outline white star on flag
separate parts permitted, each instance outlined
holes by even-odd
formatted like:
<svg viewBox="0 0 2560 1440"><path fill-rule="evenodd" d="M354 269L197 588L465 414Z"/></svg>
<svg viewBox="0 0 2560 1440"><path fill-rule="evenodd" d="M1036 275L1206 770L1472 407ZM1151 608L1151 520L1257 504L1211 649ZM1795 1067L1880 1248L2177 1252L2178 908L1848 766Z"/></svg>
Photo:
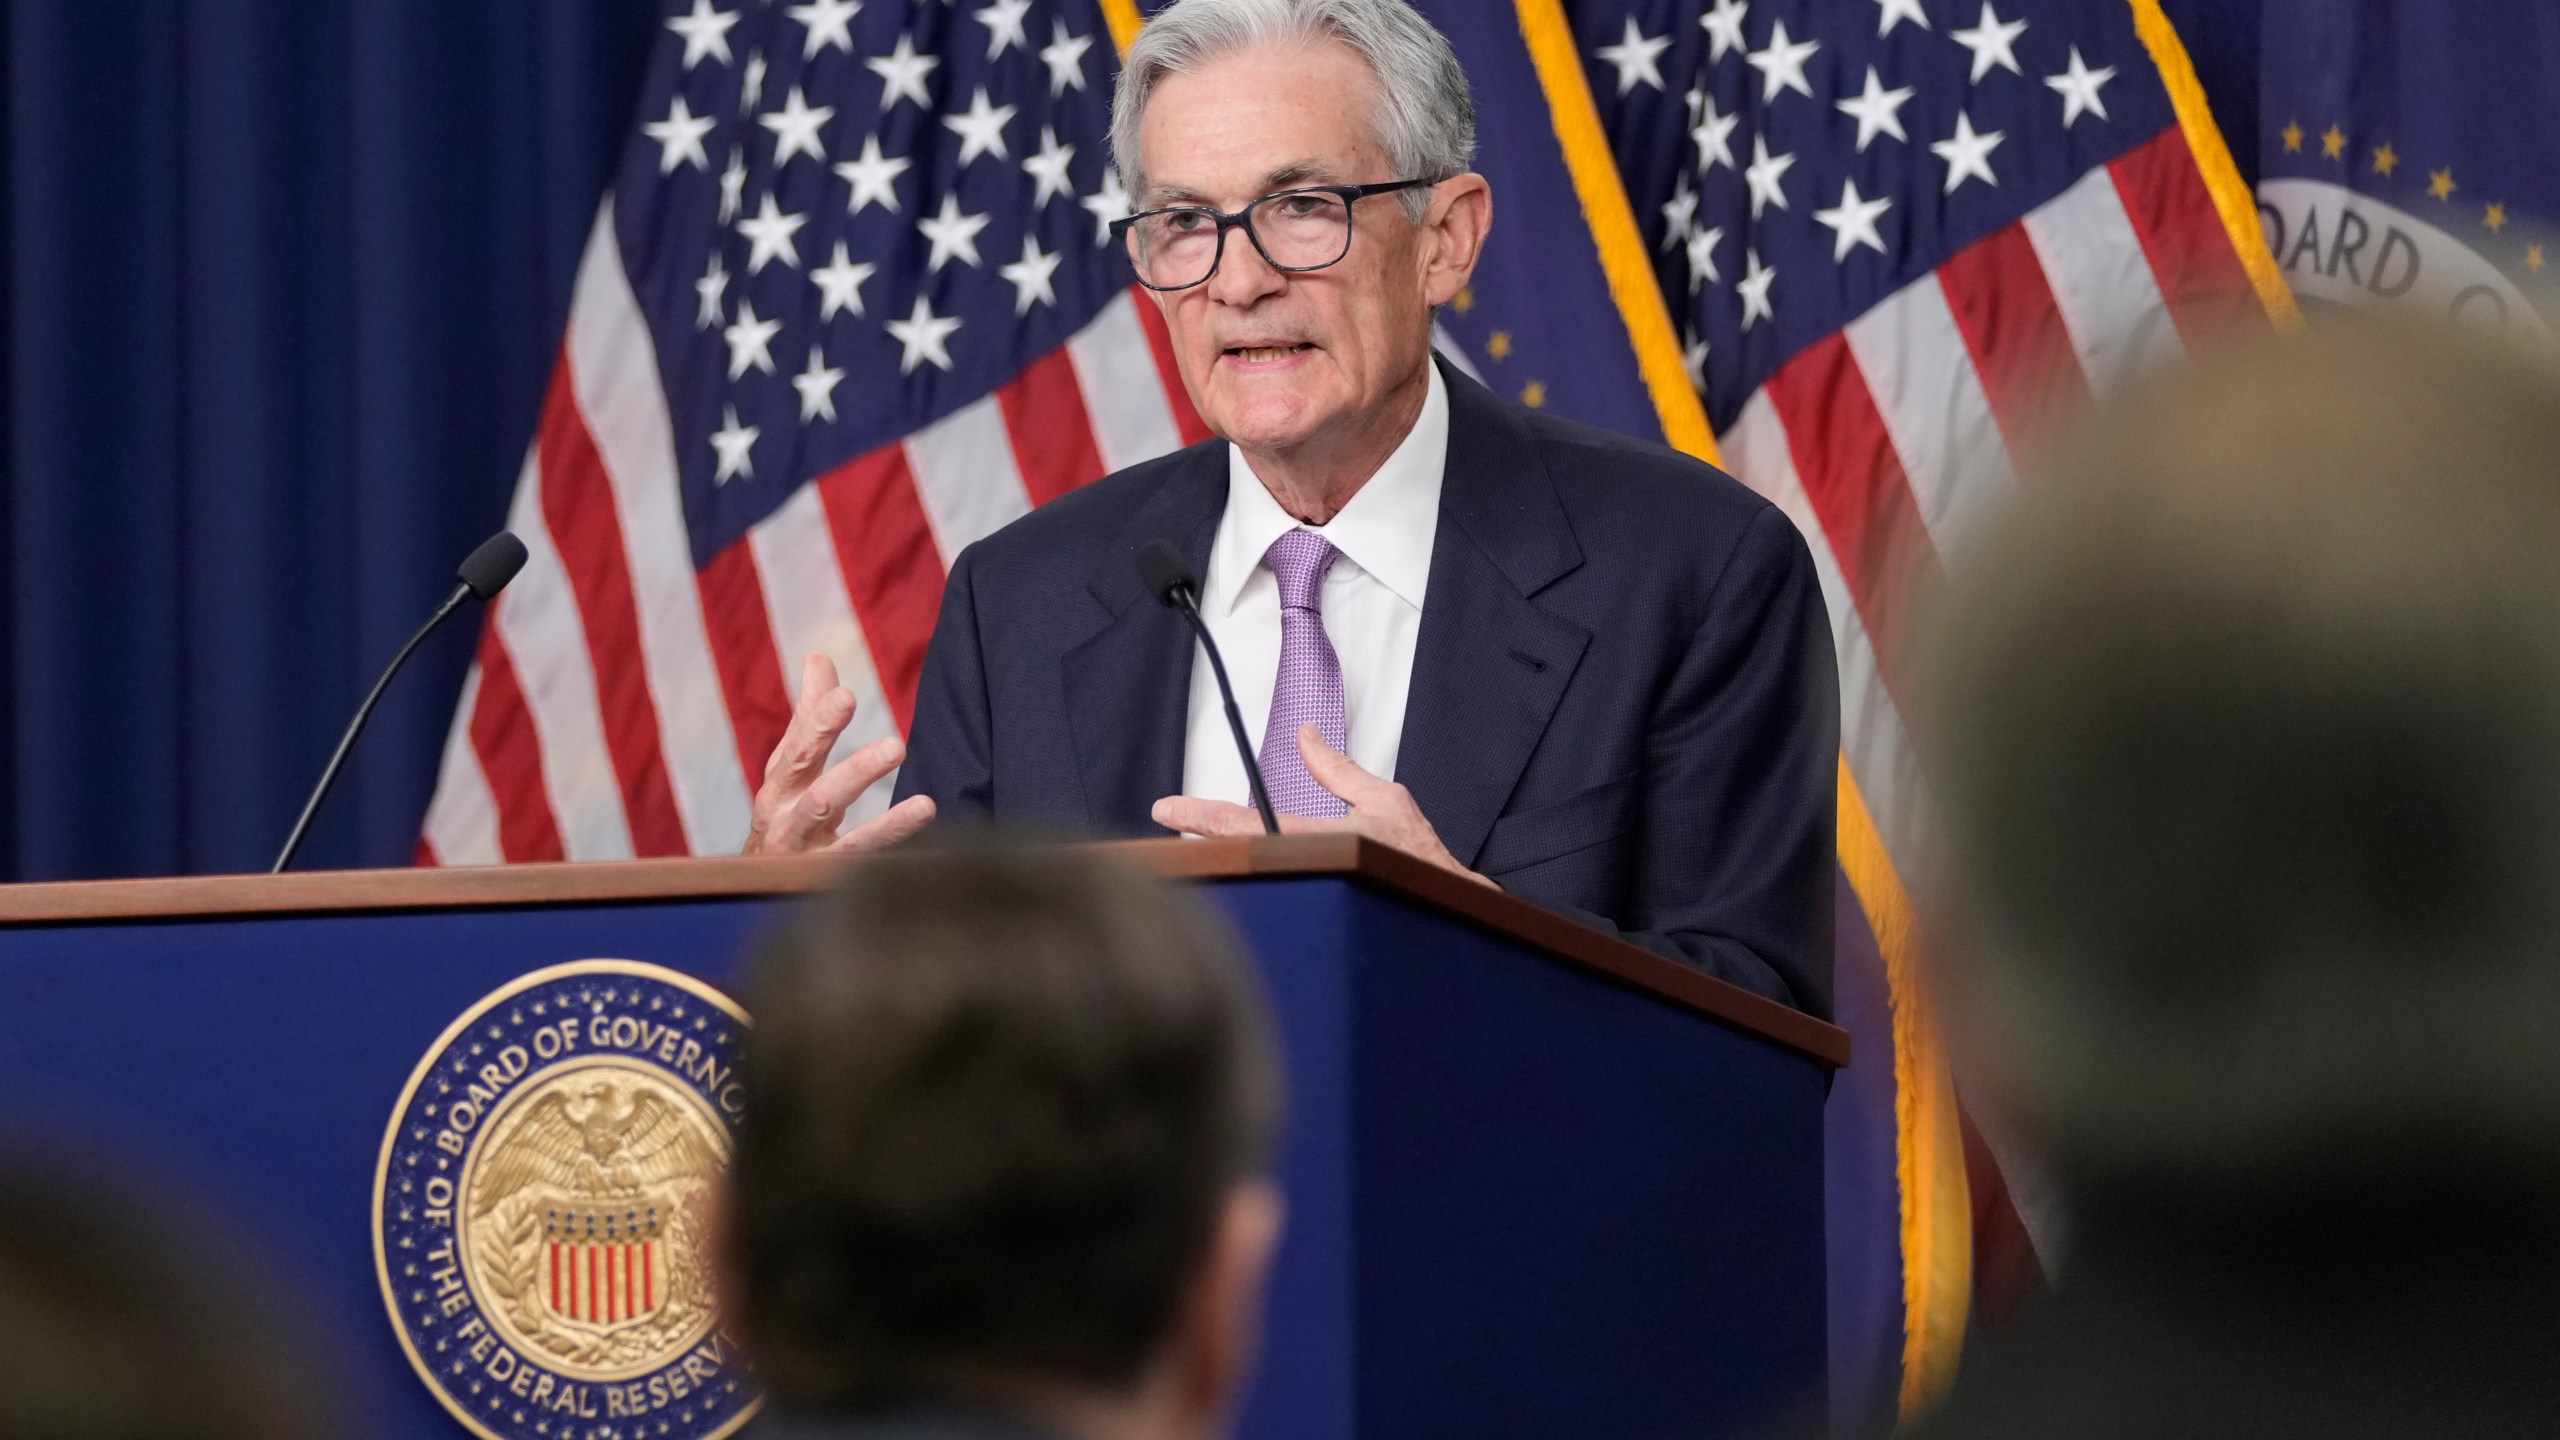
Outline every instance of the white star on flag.
<svg viewBox="0 0 2560 1440"><path fill-rule="evenodd" d="M2113 66L2092 70L2087 67L2076 44L2069 49L2069 64L2066 72L2048 77L2045 83L2062 97L2064 104L2063 124L2067 131L2083 113L2094 113L2101 121L2109 118L2100 95L2100 88L2115 76L2116 70Z"/></svg>
<svg viewBox="0 0 2560 1440"><path fill-rule="evenodd" d="M762 51L758 50L750 54L742 79L741 113L751 113L761 105L764 82L769 72L768 64Z"/></svg>
<svg viewBox="0 0 2560 1440"><path fill-rule="evenodd" d="M1026 235L1020 260L999 267L998 273L1017 288L1017 316L1026 314L1035 302L1055 306L1057 298L1051 281L1062 260L1059 255L1041 251L1034 237Z"/></svg>
<svg viewBox="0 0 2560 1440"><path fill-rule="evenodd" d="M810 0L810 2L786 8L785 13L806 30L804 60L813 60L823 50L831 46L851 54L855 50L849 27L861 8L860 0Z"/></svg>
<svg viewBox="0 0 2560 1440"><path fill-rule="evenodd" d="M1029 50L1029 41L1025 31L1025 18L1033 0L994 0L974 13L973 18L988 30L988 59L993 60L1002 54L1007 47L1018 45Z"/></svg>
<svg viewBox="0 0 2560 1440"><path fill-rule="evenodd" d="M1820 224L1834 231L1834 263L1844 262L1852 248L1863 244L1883 254L1885 247L1876 222L1893 205L1889 198L1861 199L1852 180L1844 180L1842 196L1838 206L1814 211L1813 218Z"/></svg>
<svg viewBox="0 0 2560 1440"><path fill-rule="evenodd" d="M843 369L825 366L822 347L812 346L807 369L793 378L792 383L801 400L801 420L804 424L821 419L832 423L837 418L832 395L845 376Z"/></svg>
<svg viewBox="0 0 2560 1440"><path fill-rule="evenodd" d="M975 238L991 221L987 214L963 214L959 209L956 194L945 192L939 215L919 219L918 228L931 244L927 272L938 272L955 256L972 267L978 267L981 262Z"/></svg>
<svg viewBox="0 0 2560 1440"><path fill-rule="evenodd" d="M725 425L709 437L718 457L715 484L721 484L740 476L753 478L752 450L760 436L760 427L741 425L734 403L724 407Z"/></svg>
<svg viewBox="0 0 2560 1440"><path fill-rule="evenodd" d="M2003 131L1976 133L1967 113L1959 111L1955 134L1949 140L1932 143L1929 148L1950 166L1943 193L1952 194L1968 177L1976 177L1996 188L1998 181L1988 162L1989 155L2003 140Z"/></svg>
<svg viewBox="0 0 2560 1440"><path fill-rule="evenodd" d="M1694 296L1706 282L1720 282L1721 276L1714 260L1714 251L1724 237L1723 227L1710 227L1694 233L1687 242L1686 252L1690 270L1690 292Z"/></svg>
<svg viewBox="0 0 2560 1440"><path fill-rule="evenodd" d="M1695 219L1700 197L1691 185L1685 170L1676 174L1674 191L1671 199L1661 207L1665 225L1663 248L1668 249L1678 245L1695 230Z"/></svg>
<svg viewBox="0 0 2560 1440"><path fill-rule="evenodd" d="M1931 27L1920 0L1875 0L1880 8L1878 37L1889 36L1897 25L1907 19L1925 30Z"/></svg>
<svg viewBox="0 0 2560 1440"><path fill-rule="evenodd" d="M719 321L725 300L725 291L730 279L719 250L715 248L711 252L707 272L694 286L700 303L697 324L697 329L706 329Z"/></svg>
<svg viewBox="0 0 2560 1440"><path fill-rule="evenodd" d="M718 124L715 119L692 115L683 94L674 97L667 119L643 125L643 132L661 145L661 175L670 174L682 164L689 163L707 171L710 167L702 139Z"/></svg>
<svg viewBox="0 0 2560 1440"><path fill-rule="evenodd" d="M1862 154L1878 134L1889 134L1896 139L1907 143L1908 137L1898 117L1898 110L1914 96L1916 90L1907 86L1887 91L1882 87L1876 66L1870 65L1867 70L1863 93L1858 97L1837 102L1836 109L1857 120L1859 128L1856 149Z"/></svg>
<svg viewBox="0 0 2560 1440"><path fill-rule="evenodd" d="M943 124L963 139L958 165L965 166L982 155L991 155L998 159L1010 159L1003 135L1003 129L1017 113L1017 106L991 106L986 87L978 86L970 107L965 114L944 116Z"/></svg>
<svg viewBox="0 0 2560 1440"><path fill-rule="evenodd" d="M1763 74L1763 105L1773 102L1783 90L1792 89L1811 98L1813 93L1806 76L1805 63L1821 48L1818 41L1790 42L1784 20L1774 24L1767 48L1746 55L1746 63Z"/></svg>
<svg viewBox="0 0 2560 1440"><path fill-rule="evenodd" d="M1782 186L1783 177L1796 161L1792 153L1772 156L1767 149L1765 135L1754 135L1754 161L1745 171L1745 178L1749 188L1752 216L1755 221L1760 218L1766 205L1774 204L1782 210L1789 208Z"/></svg>
<svg viewBox="0 0 2560 1440"><path fill-rule="evenodd" d="M722 174L720 182L720 206L718 214L719 223L726 224L733 220L742 206L744 189L748 177L743 153L740 148L733 147L729 161Z"/></svg>
<svg viewBox="0 0 2560 1440"><path fill-rule="evenodd" d="M1743 301L1741 328L1747 331L1758 317L1774 322L1774 312L1770 292L1777 272L1774 268L1763 265L1755 249L1746 249L1746 273L1735 289Z"/></svg>
<svg viewBox="0 0 2560 1440"><path fill-rule="evenodd" d="M1713 8L1702 15L1700 24L1710 37L1710 65L1730 51L1748 51L1742 28L1747 14L1748 0L1718 0Z"/></svg>
<svg viewBox="0 0 2560 1440"><path fill-rule="evenodd" d="M1069 166L1075 153L1075 146L1061 144L1056 138L1053 127L1044 125L1042 129L1042 144L1039 152L1024 159L1021 167L1037 181L1032 205L1037 209L1054 197L1074 195L1074 188L1069 173Z"/></svg>
<svg viewBox="0 0 2560 1440"><path fill-rule="evenodd" d="M819 289L821 296L820 322L831 319L841 311L848 311L857 317L866 314L861 287L876 271L874 264L851 261L846 241L837 240L831 264L810 270L809 278Z"/></svg>
<svg viewBox="0 0 2560 1440"><path fill-rule="evenodd" d="M1969 29L1950 31L1950 37L1963 44L1973 53L1969 82L1979 83L1995 65L2022 74L2013 50L2014 42L2028 26L2024 20L2002 23L1989 0L1985 0L1977 24Z"/></svg>
<svg viewBox="0 0 2560 1440"><path fill-rule="evenodd" d="M945 341L963 325L957 317L941 317L933 314L925 297L919 293L908 320L888 320L884 328L902 343L901 374L910 374L922 363L930 363L947 372L952 364Z"/></svg>
<svg viewBox="0 0 2560 1440"><path fill-rule="evenodd" d="M733 381L741 378L751 368L770 374L775 370L769 344L782 328L782 321L760 319L753 310L751 299L742 298L737 320L722 333L730 351L729 378Z"/></svg>
<svg viewBox="0 0 2560 1440"><path fill-rule="evenodd" d="M736 228L752 242L747 268L750 275L759 273L771 261L779 259L793 269L801 266L794 236L808 221L805 215L780 213L773 194L768 193L762 197L757 215L738 221Z"/></svg>
<svg viewBox="0 0 2560 1440"><path fill-rule="evenodd" d="M774 164L777 171L797 155L804 154L823 163L826 157L819 131L836 114L832 107L807 105L801 87L794 85L782 110L759 117L759 123L776 136Z"/></svg>
<svg viewBox="0 0 2560 1440"><path fill-rule="evenodd" d="M902 99L912 99L916 105L929 111L934 107L925 86L927 79L940 62L939 56L917 54L911 35L901 34L891 55L864 60L865 66L880 76L884 83L881 105L884 114Z"/></svg>
<svg viewBox="0 0 2560 1440"><path fill-rule="evenodd" d="M1083 91L1086 87L1083 57L1093 44L1092 37L1069 34L1063 20L1055 20L1051 43L1038 52L1049 71L1053 99L1061 97L1068 87Z"/></svg>
<svg viewBox="0 0 2560 1440"><path fill-rule="evenodd" d="M1726 115L1718 112L1713 100L1711 96L1703 101L1701 118L1689 135L1699 151L1699 173L1703 177L1719 163L1729 168L1736 168L1736 159L1730 147L1730 136L1740 122L1740 114Z"/></svg>
<svg viewBox="0 0 2560 1440"><path fill-rule="evenodd" d="M1084 198L1078 203L1096 217L1096 245L1108 244L1110 238L1110 227L1112 223L1131 214L1131 198L1123 187L1115 167L1106 167L1102 188L1093 195Z"/></svg>
<svg viewBox="0 0 2560 1440"><path fill-rule="evenodd" d="M723 64L733 63L734 58L727 38L728 32L741 18L735 11L723 12L712 9L711 0L695 0L690 14L670 18L665 23L668 29L683 38L685 46L681 64L688 73L703 59L716 57Z"/></svg>
<svg viewBox="0 0 2560 1440"><path fill-rule="evenodd" d="M861 154L853 161L833 165L834 173L851 185L847 213L858 214L874 202L893 214L901 209L894 187L895 179L912 166L909 159L884 156L877 134L865 138Z"/></svg>
<svg viewBox="0 0 2560 1440"><path fill-rule="evenodd" d="M1616 67L1618 74L1618 93L1624 97L1639 81L1659 91L1665 87L1658 63L1659 57L1671 44L1670 36L1644 37L1632 15L1626 19L1623 40L1617 45L1598 47L1594 53L1602 60Z"/></svg>

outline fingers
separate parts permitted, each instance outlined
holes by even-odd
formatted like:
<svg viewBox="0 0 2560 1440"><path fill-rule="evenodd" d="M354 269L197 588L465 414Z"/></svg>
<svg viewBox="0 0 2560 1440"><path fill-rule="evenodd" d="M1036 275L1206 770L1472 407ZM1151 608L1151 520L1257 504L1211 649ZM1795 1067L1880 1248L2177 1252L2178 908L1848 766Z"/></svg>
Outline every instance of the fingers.
<svg viewBox="0 0 2560 1440"><path fill-rule="evenodd" d="M907 841L931 824L937 813L936 803L929 796L915 795L894 806L887 812L855 827L833 842L831 849L842 852L869 852L887 849Z"/></svg>
<svg viewBox="0 0 2560 1440"><path fill-rule="evenodd" d="M1380 783L1378 779L1328 744L1317 725L1310 723L1301 726L1297 738L1302 759L1312 778L1327 791L1356 808Z"/></svg>
<svg viewBox="0 0 2560 1440"><path fill-rule="evenodd" d="M1264 830L1258 812L1250 808L1226 802L1186 796L1160 798L1151 809L1154 821L1169 830L1212 838L1260 835Z"/></svg>
<svg viewBox="0 0 2560 1440"><path fill-rule="evenodd" d="M830 658L821 653L813 652L804 656L799 707L804 708L839 685L837 672Z"/></svg>
<svg viewBox="0 0 2560 1440"><path fill-rule="evenodd" d="M799 847L788 843L781 827L787 813L824 769L825 761L855 713L855 697L838 683L836 668L825 655L813 653L804 657L800 696L787 729L770 756L753 805L750 831L745 849L749 853ZM805 834L791 837L805 841Z"/></svg>
<svg viewBox="0 0 2560 1440"><path fill-rule="evenodd" d="M796 852L822 846L834 840L848 810L861 794L904 762L904 743L894 736L869 743L811 780L769 818L762 847L769 851Z"/></svg>
<svg viewBox="0 0 2560 1440"><path fill-rule="evenodd" d="M834 667L823 656L811 655L804 667L803 692L787 730L768 760L764 784L777 801L786 800L818 775L835 743L853 717L856 706L851 692L834 683Z"/></svg>

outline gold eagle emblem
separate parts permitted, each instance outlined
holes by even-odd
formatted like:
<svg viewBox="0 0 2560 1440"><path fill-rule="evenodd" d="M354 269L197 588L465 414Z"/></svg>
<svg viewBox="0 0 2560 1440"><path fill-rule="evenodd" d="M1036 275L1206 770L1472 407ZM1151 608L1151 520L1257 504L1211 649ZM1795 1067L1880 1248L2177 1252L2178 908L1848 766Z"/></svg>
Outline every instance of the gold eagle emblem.
<svg viewBox="0 0 2560 1440"><path fill-rule="evenodd" d="M494 1118L477 1163L463 1181L464 1254L492 1314L530 1351L569 1369L604 1376L648 1368L693 1344L715 1319L707 1251L709 1191L727 1162L727 1132L705 1107L641 1065L600 1060L535 1079L508 1110Z"/></svg>

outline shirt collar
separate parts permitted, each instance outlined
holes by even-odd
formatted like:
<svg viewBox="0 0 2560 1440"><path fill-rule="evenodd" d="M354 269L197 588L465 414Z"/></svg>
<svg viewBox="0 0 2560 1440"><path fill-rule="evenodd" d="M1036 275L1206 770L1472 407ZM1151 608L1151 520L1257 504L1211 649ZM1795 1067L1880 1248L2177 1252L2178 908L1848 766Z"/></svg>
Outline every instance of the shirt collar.
<svg viewBox="0 0 2560 1440"><path fill-rule="evenodd" d="M1429 363L1425 401L1410 432L1350 501L1325 526L1305 526L1280 506L1255 474L1240 447L1229 445L1229 491L1205 580L1206 600L1229 613L1272 543L1293 528L1308 528L1417 611L1423 607L1446 467L1449 425L1447 392L1436 363Z"/></svg>

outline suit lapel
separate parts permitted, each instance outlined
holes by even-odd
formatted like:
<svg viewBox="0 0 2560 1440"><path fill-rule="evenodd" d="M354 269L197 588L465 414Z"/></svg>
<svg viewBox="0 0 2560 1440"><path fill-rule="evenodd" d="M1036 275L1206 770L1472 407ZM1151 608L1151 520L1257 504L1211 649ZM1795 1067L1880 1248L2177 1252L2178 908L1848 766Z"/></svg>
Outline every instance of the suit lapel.
<svg viewBox="0 0 2560 1440"><path fill-rule="evenodd" d="M1226 446L1197 446L1135 515L1090 576L1089 589L1104 613L1093 634L1068 649L1062 662L1065 705L1091 824L1099 833L1151 833L1150 807L1155 799L1180 792L1183 774L1194 644L1184 618L1148 595L1135 570L1135 554L1148 539L1168 538L1181 549L1196 574L1203 574L1227 493Z"/></svg>
<svg viewBox="0 0 2560 1440"><path fill-rule="evenodd" d="M1582 556L1535 439L1506 406L1483 387L1443 366L1450 402L1450 436L1440 514L1396 771L1455 858L1471 866L1514 789L1589 643L1590 633L1533 605L1530 597L1582 563Z"/></svg>

